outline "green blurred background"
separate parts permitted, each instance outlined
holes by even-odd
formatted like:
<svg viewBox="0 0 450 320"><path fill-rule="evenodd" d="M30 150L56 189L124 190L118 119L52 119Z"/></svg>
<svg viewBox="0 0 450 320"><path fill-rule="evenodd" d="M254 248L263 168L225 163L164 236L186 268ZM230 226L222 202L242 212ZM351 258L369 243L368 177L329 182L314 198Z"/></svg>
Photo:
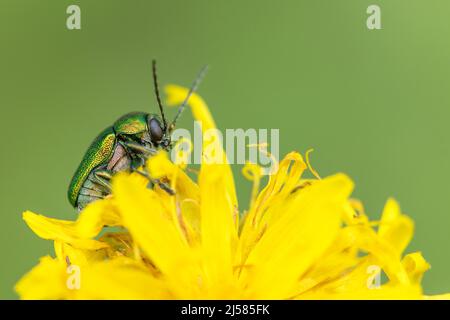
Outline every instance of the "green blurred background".
<svg viewBox="0 0 450 320"><path fill-rule="evenodd" d="M371 217L377 219L387 198L392 195L399 200L405 213L413 217L416 223L415 237L408 250L421 250L433 266L423 279L426 293L450 292L450 278L447 272L450 266L450 196L449 192L450 170L449 126L450 110L450 2L446 0L248 1L132 1L0 0L0 102L2 133L0 168L1 259L0 298L15 298L13 284L44 255L52 251L51 243L37 238L22 221L21 214L25 208L57 218L75 219L76 213L66 200L66 189L72 174L91 140L119 116L133 110L156 111L149 63L154 56L158 59L160 82L189 85L200 66L208 62L211 68L199 91L209 104L220 128L280 128L281 155L293 149L303 152L314 146L313 165L323 176L342 170L356 181L355 195L363 200ZM377 3L382 9L382 30L369 31L366 27L366 7ZM81 6L82 30L66 30L66 8L70 3ZM239 176L241 206L246 207L250 184ZM179 126L193 127L191 115L187 112Z"/></svg>

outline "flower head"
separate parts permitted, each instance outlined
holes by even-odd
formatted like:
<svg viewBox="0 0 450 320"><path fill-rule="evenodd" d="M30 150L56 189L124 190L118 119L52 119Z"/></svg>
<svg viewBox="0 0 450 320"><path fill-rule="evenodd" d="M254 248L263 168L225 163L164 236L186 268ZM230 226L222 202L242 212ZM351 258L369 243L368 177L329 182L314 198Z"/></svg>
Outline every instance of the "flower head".
<svg viewBox="0 0 450 320"><path fill-rule="evenodd" d="M157 187L149 189L145 178L135 173L119 173L113 179L112 196L92 203L83 210L75 221L66 221L50 218L27 211L23 215L25 222L41 238L54 241L55 257L46 256L16 284L16 291L25 299L324 299L421 299L423 295L420 283L423 273L430 267L419 252L403 254L413 234L413 221L402 213L395 199L388 199L379 222L369 221L360 202L350 198L354 185L349 177L341 173L321 179L310 166L307 153L306 162L298 152L291 152L279 163L277 172L270 177L266 186L260 190L261 168L254 164L247 164L243 170L244 176L253 181L254 185L249 210L239 215L234 179L222 151L222 164L203 161L197 178L193 179L186 173L184 161L172 163L166 154L161 152L147 161L146 168L152 177L166 179L176 193L172 195ZM195 119L202 121L203 131L215 127L214 121L204 101L197 95L193 95L189 102ZM170 105L179 104L186 95L186 89L169 85L166 89ZM313 179L303 178L306 170L312 171ZM382 273L387 279L380 281Z"/></svg>

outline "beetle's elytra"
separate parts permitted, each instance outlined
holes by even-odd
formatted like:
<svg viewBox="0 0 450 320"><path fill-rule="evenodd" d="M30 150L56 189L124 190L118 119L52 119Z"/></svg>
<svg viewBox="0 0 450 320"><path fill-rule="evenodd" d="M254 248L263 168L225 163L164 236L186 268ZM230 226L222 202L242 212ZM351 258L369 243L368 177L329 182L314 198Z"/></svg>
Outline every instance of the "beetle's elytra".
<svg viewBox="0 0 450 320"><path fill-rule="evenodd" d="M110 181L114 173L126 170L135 170L143 164L147 158L153 155L160 149L171 150L171 134L178 118L184 109L190 97L197 87L206 70L205 66L195 80L184 101L180 107L174 120L168 125L165 118L163 106L160 98L156 72L156 63L153 59L153 74L155 93L161 116L155 114L142 112L132 112L121 117L111 126L102 131L89 146L70 183L68 191L68 197L71 204L80 211L91 202L105 197L111 192ZM174 192L162 182L152 179L144 172L140 172L148 177L152 184L157 184L170 193Z"/></svg>

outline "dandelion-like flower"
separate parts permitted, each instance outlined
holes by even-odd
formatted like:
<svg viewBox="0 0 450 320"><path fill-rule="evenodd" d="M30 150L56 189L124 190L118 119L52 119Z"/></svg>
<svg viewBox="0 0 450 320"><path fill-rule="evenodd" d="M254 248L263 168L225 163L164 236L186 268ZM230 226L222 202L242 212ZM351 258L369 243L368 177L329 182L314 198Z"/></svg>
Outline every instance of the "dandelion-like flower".
<svg viewBox="0 0 450 320"><path fill-rule="evenodd" d="M145 178L135 173L120 173L113 178L112 196L92 203L83 210L75 221L57 220L27 211L23 215L25 222L41 238L54 241L55 257L46 256L16 284L16 290L22 299L415 299L430 298L423 295L421 284L422 275L430 267L419 252L403 254L413 234L413 221L402 213L396 201L392 199L387 201L379 221L369 221L360 202L350 198L354 185L349 177L341 173L321 179L299 153L291 152L279 163L277 172L271 175L266 186L260 190L261 168L254 164L247 164L242 172L254 183L250 208L244 214L239 214L233 176L225 158L222 164L203 161L197 179L191 179L186 172L183 163L172 163L164 152L147 160L146 168L152 177L167 179L176 192L173 197L157 187L149 189ZM201 121L203 131L216 127L204 101L196 94L188 101L195 119ZM166 89L170 105L180 104L188 90L169 85ZM302 175L309 169L316 178L306 180ZM432 298L449 298L448 294ZM384 273L386 280L379 280Z"/></svg>

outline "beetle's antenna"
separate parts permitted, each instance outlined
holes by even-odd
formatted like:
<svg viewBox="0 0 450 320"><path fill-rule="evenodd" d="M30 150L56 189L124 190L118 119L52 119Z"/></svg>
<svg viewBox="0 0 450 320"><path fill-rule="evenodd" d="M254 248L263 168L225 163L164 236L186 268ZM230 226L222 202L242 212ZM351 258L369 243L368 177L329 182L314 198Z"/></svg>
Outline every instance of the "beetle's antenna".
<svg viewBox="0 0 450 320"><path fill-rule="evenodd" d="M167 123L166 121L164 112L163 107L160 96L158 83L157 79L156 66L156 61L154 58L152 61L152 69L153 73L154 87L155 93L160 111L162 118L164 127L164 131L165 131L167 127Z"/></svg>
<svg viewBox="0 0 450 320"><path fill-rule="evenodd" d="M200 71L192 84L192 85L186 97L183 102L179 108L177 113L174 119L170 125L169 126L169 131L172 131L175 127L176 122L185 108L188 101L191 96L197 89L201 81L205 75L207 71L209 65L205 65Z"/></svg>

